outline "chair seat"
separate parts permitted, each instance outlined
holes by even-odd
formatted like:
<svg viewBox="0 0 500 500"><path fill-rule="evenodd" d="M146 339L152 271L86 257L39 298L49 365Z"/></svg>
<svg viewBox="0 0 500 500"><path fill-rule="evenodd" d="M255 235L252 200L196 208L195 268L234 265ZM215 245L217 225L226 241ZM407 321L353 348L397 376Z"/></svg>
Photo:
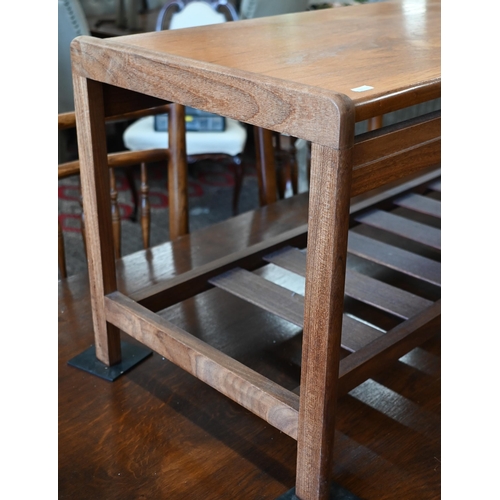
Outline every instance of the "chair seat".
<svg viewBox="0 0 500 500"><path fill-rule="evenodd" d="M222 132L186 132L186 147L188 156L202 154L226 154L232 156L242 153L245 146L247 135L246 128L237 121L226 118L226 129ZM125 146L130 150L140 150L154 148L163 148L168 147L168 132L162 131L155 131L154 126L154 116L148 116L138 120L128 127L124 133L123 138Z"/></svg>

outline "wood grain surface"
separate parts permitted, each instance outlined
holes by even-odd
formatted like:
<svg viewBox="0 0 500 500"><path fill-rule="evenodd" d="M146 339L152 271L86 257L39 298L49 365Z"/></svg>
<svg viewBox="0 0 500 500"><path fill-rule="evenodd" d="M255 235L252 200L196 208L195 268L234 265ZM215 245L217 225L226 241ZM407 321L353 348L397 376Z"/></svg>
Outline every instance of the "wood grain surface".
<svg viewBox="0 0 500 500"><path fill-rule="evenodd" d="M73 70L82 76L151 96L206 110L332 147L345 147L345 138L337 127L339 115L349 114L353 102L358 121L438 97L440 92L440 0L429 0L425 2L384 2L345 9L333 9L226 23L222 25L141 34L102 40L81 36L72 43ZM353 90L366 85L373 88L360 92Z"/></svg>
<svg viewBox="0 0 500 500"><path fill-rule="evenodd" d="M98 358L108 365L119 357L118 327L124 331L297 440L295 492L303 500L326 500L335 471L335 425L340 397L370 379L437 333L440 325L440 264L435 249L406 239L399 245L372 234L380 229L363 223L351 230L350 198L440 163L440 114L370 132L358 139L354 138L354 123L441 96L440 1L390 1L348 8L272 17L222 25L97 40L90 37L79 37L71 43L79 139L91 143L80 151L85 208L91 221L88 237L90 285ZM247 276L264 254L306 236L303 225L236 253L232 252L172 278L167 286L149 280L137 295L119 292L110 238L109 183L105 180L104 119L115 110L132 112L151 98L199 108L312 142L306 266L298 417L295 385L274 365L258 372L225 351L168 318L172 312L194 304L224 291L211 289L206 281L238 264L247 268L244 283L232 280L233 301L244 299L244 306L225 311L229 301L210 302L210 319L202 319L200 312L190 312L191 326L204 337L205 322L213 326L218 318L230 318L233 334L239 337L245 321L245 308L255 308L263 300L275 303L260 314L276 313L283 318L301 306L300 302L289 308L288 291ZM358 298L344 296L348 251L363 269L372 266L395 274L394 287L404 280L404 290L430 300L432 304L405 321L370 305L365 313L376 334L363 343L364 332L356 328L352 355L342 348L343 318L347 313L346 327L357 320ZM170 159L184 156L182 144ZM292 331L301 324L295 317L291 325ZM166 299L162 309L159 298Z"/></svg>
<svg viewBox="0 0 500 500"><path fill-rule="evenodd" d="M175 56L202 62L221 68L247 72L256 79L261 75L318 87L345 94L363 107L374 104L383 96L398 89L409 94L422 92L421 85L440 81L440 0L428 0L417 2L401 2L389 1L343 9L332 9L226 23L222 26L207 26L200 28L150 33L114 38L113 43L122 44L122 51L143 49L149 55L168 53ZM365 92L356 92L352 90L363 85L375 87ZM378 107L386 106L383 102L377 102ZM417 95L407 99L419 99ZM431 100L430 95L422 100ZM413 88L408 90L409 82Z"/></svg>

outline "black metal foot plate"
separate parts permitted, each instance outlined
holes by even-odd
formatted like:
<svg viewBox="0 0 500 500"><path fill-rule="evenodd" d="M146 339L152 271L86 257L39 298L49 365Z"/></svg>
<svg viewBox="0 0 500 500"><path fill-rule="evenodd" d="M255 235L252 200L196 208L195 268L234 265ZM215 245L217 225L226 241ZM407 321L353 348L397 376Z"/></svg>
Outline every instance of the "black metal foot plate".
<svg viewBox="0 0 500 500"><path fill-rule="evenodd" d="M91 346L80 354L68 361L69 365L83 370L87 372L109 381L113 381L152 354L152 351L144 347L130 344L125 342L121 342L122 361L115 365L109 367L97 359L95 352L95 345Z"/></svg>
<svg viewBox="0 0 500 500"><path fill-rule="evenodd" d="M334 482L331 487L330 492L329 500L361 500L361 499L339 485ZM277 500L301 500L295 494L295 487L276 499Z"/></svg>

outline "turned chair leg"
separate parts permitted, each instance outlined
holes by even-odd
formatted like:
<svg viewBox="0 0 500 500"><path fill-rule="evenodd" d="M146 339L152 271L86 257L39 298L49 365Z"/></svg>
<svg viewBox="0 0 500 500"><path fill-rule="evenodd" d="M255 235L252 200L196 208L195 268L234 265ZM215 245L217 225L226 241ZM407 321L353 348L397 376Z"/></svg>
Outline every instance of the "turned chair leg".
<svg viewBox="0 0 500 500"><path fill-rule="evenodd" d="M116 177L114 169L110 167L109 171L110 175L110 184L111 188L110 191L111 207L112 223L114 243L115 258L118 259L121 257L121 223L119 206L118 201L118 193L116 185Z"/></svg>
<svg viewBox="0 0 500 500"><path fill-rule="evenodd" d="M241 191L244 178L245 171L245 167L242 160L241 155L233 156L234 172L234 185L232 205L232 212L233 216L239 214L239 199Z"/></svg>
<svg viewBox="0 0 500 500"><path fill-rule="evenodd" d="M141 197L141 224L143 243L143 247L146 249L150 247L150 238L151 216L150 204L149 195L149 189L147 175L147 168L145 163L141 163L141 185L140 189Z"/></svg>
<svg viewBox="0 0 500 500"><path fill-rule="evenodd" d="M139 195L136 186L134 177L134 173L132 168L126 168L125 173L129 186L133 202L133 210L130 216L130 220L134 222L138 221L139 203Z"/></svg>
<svg viewBox="0 0 500 500"><path fill-rule="evenodd" d="M59 271L62 279L67 277L67 271L65 255L65 250L63 234L60 222L58 219L58 261Z"/></svg>
<svg viewBox="0 0 500 500"><path fill-rule="evenodd" d="M260 206L264 206L277 201L277 184L274 153L273 142L273 132L269 130L258 127L254 127L254 134L256 153L256 164L257 176L259 184L259 194Z"/></svg>

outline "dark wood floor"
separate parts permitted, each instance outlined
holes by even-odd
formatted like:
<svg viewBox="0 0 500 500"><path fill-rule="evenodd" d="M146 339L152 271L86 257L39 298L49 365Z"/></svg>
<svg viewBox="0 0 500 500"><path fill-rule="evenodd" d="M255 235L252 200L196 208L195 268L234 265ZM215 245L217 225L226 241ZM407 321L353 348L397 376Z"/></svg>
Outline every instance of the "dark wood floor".
<svg viewBox="0 0 500 500"><path fill-rule="evenodd" d="M295 478L296 442L166 360L155 354L114 382L108 382L67 365L67 361L87 348L93 341L87 277L79 274L59 283L59 498L119 500L146 499L193 500L274 499L293 487ZM335 480L362 499L399 500L428 500L440 498L441 471L440 466L440 333L436 330L436 336L342 398L340 402L335 435ZM293 361L301 331L289 323L213 288L197 297L163 311L162 315L289 388L298 386L299 368ZM128 293L258 241L306 222L307 195L301 195L255 212L249 212L170 244L126 257L119 263L120 289Z"/></svg>

